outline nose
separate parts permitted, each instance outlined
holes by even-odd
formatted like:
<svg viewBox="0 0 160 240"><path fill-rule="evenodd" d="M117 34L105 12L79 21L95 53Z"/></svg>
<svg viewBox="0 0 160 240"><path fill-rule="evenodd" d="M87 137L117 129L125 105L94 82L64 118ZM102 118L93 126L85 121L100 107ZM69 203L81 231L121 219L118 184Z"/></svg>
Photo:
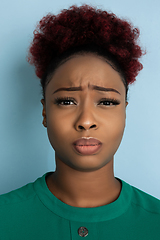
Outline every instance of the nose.
<svg viewBox="0 0 160 240"><path fill-rule="evenodd" d="M88 109L83 109L79 115L75 124L75 127L77 131L81 131L88 130L92 129L95 130L98 128L98 124L94 116L93 117L93 113Z"/></svg>

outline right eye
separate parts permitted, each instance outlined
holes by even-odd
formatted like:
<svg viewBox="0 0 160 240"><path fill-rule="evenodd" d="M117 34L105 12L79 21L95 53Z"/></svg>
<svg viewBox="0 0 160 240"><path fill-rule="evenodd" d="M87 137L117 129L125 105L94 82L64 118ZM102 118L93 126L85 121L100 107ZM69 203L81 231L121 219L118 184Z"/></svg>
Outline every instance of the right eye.
<svg viewBox="0 0 160 240"><path fill-rule="evenodd" d="M73 105L74 104L75 100L74 98L68 97L61 97L59 98L60 97L56 98L54 103L58 105ZM72 102L73 104L69 104Z"/></svg>

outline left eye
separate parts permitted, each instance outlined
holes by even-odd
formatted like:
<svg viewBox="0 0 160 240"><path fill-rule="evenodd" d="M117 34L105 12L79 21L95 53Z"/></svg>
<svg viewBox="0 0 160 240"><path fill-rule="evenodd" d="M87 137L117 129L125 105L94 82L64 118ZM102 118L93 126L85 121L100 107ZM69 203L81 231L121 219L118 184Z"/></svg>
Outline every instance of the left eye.
<svg viewBox="0 0 160 240"><path fill-rule="evenodd" d="M100 105L110 106L113 105L119 105L120 104L119 101L115 100L113 100L107 99L109 100L105 99L107 100L100 101ZM101 104L102 103L104 104Z"/></svg>

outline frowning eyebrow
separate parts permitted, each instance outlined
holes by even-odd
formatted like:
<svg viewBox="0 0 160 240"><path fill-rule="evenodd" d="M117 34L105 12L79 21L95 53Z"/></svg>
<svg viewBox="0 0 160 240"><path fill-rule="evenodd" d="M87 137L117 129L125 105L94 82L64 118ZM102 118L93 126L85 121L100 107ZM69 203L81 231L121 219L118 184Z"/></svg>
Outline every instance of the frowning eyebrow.
<svg viewBox="0 0 160 240"><path fill-rule="evenodd" d="M94 85L91 85L92 89L95 90L107 92L111 92L109 91L115 92L121 95L116 89L112 88L106 88ZM53 92L53 94L60 91L82 91L83 90L82 87L62 87L64 88L60 88Z"/></svg>

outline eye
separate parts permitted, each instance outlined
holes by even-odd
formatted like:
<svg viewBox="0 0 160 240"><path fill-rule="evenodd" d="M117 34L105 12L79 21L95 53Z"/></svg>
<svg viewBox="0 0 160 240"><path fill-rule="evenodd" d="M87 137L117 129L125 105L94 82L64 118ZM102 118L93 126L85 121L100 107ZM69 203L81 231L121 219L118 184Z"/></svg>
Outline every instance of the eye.
<svg viewBox="0 0 160 240"><path fill-rule="evenodd" d="M102 98L99 104L101 105L108 106L119 105L120 103L121 102L115 99L108 98L104 98L103 100ZM101 104L102 103L104 104Z"/></svg>
<svg viewBox="0 0 160 240"><path fill-rule="evenodd" d="M73 105L75 103L75 99L70 97L59 97L61 98L57 97L54 102L55 104L60 105ZM72 104L69 103L73 102L72 103Z"/></svg>

